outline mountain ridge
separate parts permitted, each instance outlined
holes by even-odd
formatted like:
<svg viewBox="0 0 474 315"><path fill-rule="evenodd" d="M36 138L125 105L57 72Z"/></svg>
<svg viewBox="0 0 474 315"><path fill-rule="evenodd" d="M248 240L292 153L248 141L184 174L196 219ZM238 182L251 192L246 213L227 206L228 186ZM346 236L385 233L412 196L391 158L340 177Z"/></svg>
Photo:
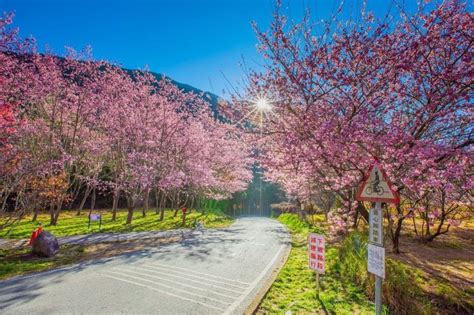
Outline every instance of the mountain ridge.
<svg viewBox="0 0 474 315"><path fill-rule="evenodd" d="M147 70L147 72L154 76L158 81L162 80L164 78L168 79L171 83L175 85L181 90L185 92L191 92L197 95L202 95L203 98L209 103L214 114L217 114L218 110L218 104L220 99L223 99L212 92L206 91L200 89L185 83L179 82L175 80L170 77L163 74ZM134 72L144 72L144 70L121 68L125 71L130 74Z"/></svg>

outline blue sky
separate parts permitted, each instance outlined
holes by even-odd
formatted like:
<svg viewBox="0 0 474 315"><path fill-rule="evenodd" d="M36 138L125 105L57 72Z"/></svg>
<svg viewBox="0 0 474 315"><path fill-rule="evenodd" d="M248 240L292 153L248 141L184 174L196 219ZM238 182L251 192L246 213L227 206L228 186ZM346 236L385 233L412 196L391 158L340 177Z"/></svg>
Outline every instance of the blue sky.
<svg viewBox="0 0 474 315"><path fill-rule="evenodd" d="M178 81L222 95L222 90L237 87L243 74L240 64L243 56L248 67L257 68L263 62L256 50L256 39L250 23L254 19L263 30L268 26L274 6L274 0L143 0L127 1L115 0L0 0L0 11L15 13L14 25L20 28L21 36L31 35L36 38L41 51L47 44L55 53L64 54L64 46L70 46L79 50L88 45L92 45L94 58L108 60L128 68L142 68L146 66L152 71L165 74ZM323 0L285 0L283 5L292 17L297 18L301 15L302 9L308 4L312 5L315 18L320 19L328 17L339 1ZM391 1L379 0L368 0L368 7L378 16L385 14ZM346 0L345 17L359 10L362 0Z"/></svg>

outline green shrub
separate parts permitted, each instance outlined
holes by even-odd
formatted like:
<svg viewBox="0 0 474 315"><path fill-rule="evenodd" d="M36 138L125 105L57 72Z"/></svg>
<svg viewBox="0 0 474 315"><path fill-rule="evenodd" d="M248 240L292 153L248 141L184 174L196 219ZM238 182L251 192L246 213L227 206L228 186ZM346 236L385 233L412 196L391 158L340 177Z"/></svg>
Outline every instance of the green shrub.
<svg viewBox="0 0 474 315"><path fill-rule="evenodd" d="M317 227L314 226L307 222L300 219L297 215L288 213L284 213L279 216L278 219L281 223L285 224L291 231L292 232L298 234L304 234L306 235L311 232L324 234L323 230L321 228Z"/></svg>

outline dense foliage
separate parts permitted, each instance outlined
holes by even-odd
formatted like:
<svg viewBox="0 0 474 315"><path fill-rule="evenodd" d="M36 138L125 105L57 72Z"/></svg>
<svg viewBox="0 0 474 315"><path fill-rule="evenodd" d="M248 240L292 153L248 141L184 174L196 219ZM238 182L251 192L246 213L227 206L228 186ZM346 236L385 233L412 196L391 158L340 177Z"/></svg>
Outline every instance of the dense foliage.
<svg viewBox="0 0 474 315"><path fill-rule="evenodd" d="M312 22L310 13L299 23L292 23L277 9L269 31L263 32L256 28L261 50L267 60L266 71L252 74L249 95L256 97L266 97L271 100L273 109L263 124L256 125L260 161L265 170L266 179L281 184L288 196L301 203L312 202L322 194L330 193L337 195L339 207L329 217L337 229L346 229L354 224L360 216L368 218L367 205L355 202L354 193L368 168L376 160L384 167L403 199L400 205L386 207L394 250L398 252L398 241L403 221L414 216L421 218L427 223L420 236L428 241L448 231L450 226L458 224L472 213L474 121L473 90L473 56L474 20L464 4L457 1L448 0L420 7L418 11L409 17L400 9L400 18L376 20L370 12L362 12L362 19L357 23L335 24L336 16L325 22Z"/></svg>
<svg viewBox="0 0 474 315"><path fill-rule="evenodd" d="M252 176L251 169L250 146L239 129L214 118L209 107L200 95L185 93L166 79L158 80L147 71L130 73L106 62L93 60L87 50L78 54L72 50L66 56L60 58L49 53L40 54L35 51L34 41L19 38L16 30L10 27L12 16L7 14L0 21L0 128L0 197L2 215L13 219L48 206L51 216L51 224L56 224L62 208L81 198L80 209L89 196L94 204L97 193L114 194L113 208L115 212L120 195L127 197L128 211L127 223L131 223L134 209L141 204L148 208L150 196L154 196L163 213L165 203L172 203L175 207L192 204L200 198L220 199L229 197L233 193L245 189Z"/></svg>

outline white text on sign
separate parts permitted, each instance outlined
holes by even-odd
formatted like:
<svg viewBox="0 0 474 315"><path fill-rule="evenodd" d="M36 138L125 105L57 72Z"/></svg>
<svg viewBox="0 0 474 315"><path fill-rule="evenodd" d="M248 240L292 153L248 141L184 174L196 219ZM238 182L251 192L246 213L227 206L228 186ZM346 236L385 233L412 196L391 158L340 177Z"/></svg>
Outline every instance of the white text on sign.
<svg viewBox="0 0 474 315"><path fill-rule="evenodd" d="M316 234L310 233L308 237L309 255L309 268L314 270L320 273L325 273L325 240L323 235Z"/></svg>

